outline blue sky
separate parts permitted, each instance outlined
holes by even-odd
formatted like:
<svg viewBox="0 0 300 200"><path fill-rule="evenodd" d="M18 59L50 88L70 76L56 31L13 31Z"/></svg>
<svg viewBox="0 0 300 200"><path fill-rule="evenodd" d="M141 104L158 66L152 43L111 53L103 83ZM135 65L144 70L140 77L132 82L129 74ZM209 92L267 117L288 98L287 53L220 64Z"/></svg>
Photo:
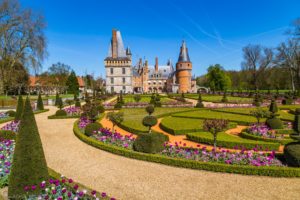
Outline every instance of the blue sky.
<svg viewBox="0 0 300 200"><path fill-rule="evenodd" d="M87 73L93 73L97 76L105 76L103 60L107 54L112 28L120 29L125 46L130 46L133 54L133 63L137 63L139 56L148 59L150 64L154 64L154 59L158 55L160 64L165 64L170 57L175 64L178 58L179 50L182 39L186 40L193 66L193 73L197 75L205 74L208 65L219 63L227 70L232 69L239 70L243 58L242 53L242 47L250 43L273 47L286 39L285 31L294 19L300 16L300 0L294 0L161 0L128 0L124 1L118 0L86 0L82 1L66 0L20 0L22 6L31 8L44 14L47 22L46 34L48 42L48 57L43 64L44 71L53 63L62 62L69 65L80 75Z"/></svg>

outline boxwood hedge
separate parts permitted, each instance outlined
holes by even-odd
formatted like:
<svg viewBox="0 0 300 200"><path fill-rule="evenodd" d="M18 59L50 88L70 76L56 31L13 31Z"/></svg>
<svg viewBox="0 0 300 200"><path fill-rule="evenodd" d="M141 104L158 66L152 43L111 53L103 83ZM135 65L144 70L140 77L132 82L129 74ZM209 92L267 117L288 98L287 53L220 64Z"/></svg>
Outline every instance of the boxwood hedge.
<svg viewBox="0 0 300 200"><path fill-rule="evenodd" d="M275 143L279 143L284 145L290 143L290 142L294 142L294 140L289 138L280 140L276 139L269 138L265 138L258 136L256 136L252 134L250 134L246 132L241 132L240 136L243 138L259 141L271 142Z"/></svg>
<svg viewBox="0 0 300 200"><path fill-rule="evenodd" d="M251 149L256 148L258 147L263 149L264 150L278 150L280 145L279 143L274 143L259 141L253 141L241 138L238 138L234 136L228 135L228 138L225 139L218 136L217 141L217 145L218 147L229 148L244 147L242 148ZM212 145L214 144L213 136L209 133L204 132L202 133L189 133L186 135L188 140L189 140L200 143ZM210 134L209 135L209 136L206 135Z"/></svg>
<svg viewBox="0 0 300 200"><path fill-rule="evenodd" d="M110 145L86 136L82 133L78 127L78 122L76 121L73 128L74 134L81 140L89 145L94 147L111 153L130 158L158 163L179 167L186 168L201 170L205 170L217 172L221 172L241 174L250 175L271 176L276 177L300 177L300 168L284 167L266 167L268 166L261 167L249 166L229 165L220 163L204 162L174 158L169 157L157 154L148 154L137 152L127 149Z"/></svg>

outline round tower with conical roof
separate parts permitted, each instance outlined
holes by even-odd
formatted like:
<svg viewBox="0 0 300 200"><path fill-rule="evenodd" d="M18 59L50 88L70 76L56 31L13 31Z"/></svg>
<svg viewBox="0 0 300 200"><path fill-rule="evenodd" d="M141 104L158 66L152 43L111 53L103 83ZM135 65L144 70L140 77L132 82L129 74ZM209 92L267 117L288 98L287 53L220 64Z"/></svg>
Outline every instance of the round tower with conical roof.
<svg viewBox="0 0 300 200"><path fill-rule="evenodd" d="M191 91L191 86L192 72L191 74L192 68L192 63L191 63L185 41L183 41L180 50L178 61L176 64L176 75L177 83L179 84L178 91L180 93L186 93Z"/></svg>

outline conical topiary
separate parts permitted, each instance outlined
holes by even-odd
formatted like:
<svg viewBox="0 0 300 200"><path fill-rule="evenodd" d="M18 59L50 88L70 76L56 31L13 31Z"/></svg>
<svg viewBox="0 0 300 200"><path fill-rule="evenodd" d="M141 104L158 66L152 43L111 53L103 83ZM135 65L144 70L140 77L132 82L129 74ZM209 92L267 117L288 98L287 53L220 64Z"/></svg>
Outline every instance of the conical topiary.
<svg viewBox="0 0 300 200"><path fill-rule="evenodd" d="M37 109L40 110L44 110L44 107L42 98L40 93L39 92L37 103Z"/></svg>
<svg viewBox="0 0 300 200"><path fill-rule="evenodd" d="M272 100L270 105L269 110L272 114L272 116L276 116L274 115L278 112L278 108L275 100Z"/></svg>
<svg viewBox="0 0 300 200"><path fill-rule="evenodd" d="M59 101L59 97L60 98L58 93L56 93L55 104L55 106L58 106Z"/></svg>
<svg viewBox="0 0 300 200"><path fill-rule="evenodd" d="M15 116L15 120L21 120L22 115L23 111L24 104L22 96L23 95L19 95L18 100L18 102Z"/></svg>
<svg viewBox="0 0 300 200"><path fill-rule="evenodd" d="M199 93L198 100L197 105L196 103L196 108L203 108L204 106L204 105L202 101L202 97L201 93Z"/></svg>
<svg viewBox="0 0 300 200"><path fill-rule="evenodd" d="M8 195L9 199L19 199L24 196L28 192L30 194L37 194L41 193L39 185L41 182L49 179L49 175L42 145L38 130L33 112L31 106L28 96L25 103L20 125L19 131L17 135L16 142L13 159L11 172L9 178L9 182ZM37 185L36 190L24 191L24 186L32 186Z"/></svg>

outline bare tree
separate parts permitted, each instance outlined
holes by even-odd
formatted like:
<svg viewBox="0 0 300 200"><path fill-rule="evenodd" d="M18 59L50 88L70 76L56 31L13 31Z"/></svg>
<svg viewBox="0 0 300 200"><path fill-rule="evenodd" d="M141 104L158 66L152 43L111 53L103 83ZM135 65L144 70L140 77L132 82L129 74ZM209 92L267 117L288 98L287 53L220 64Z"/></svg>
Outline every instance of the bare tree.
<svg viewBox="0 0 300 200"><path fill-rule="evenodd" d="M8 82L7 78L13 71L12 69L15 63L20 63L28 69L38 70L40 67L42 62L46 55L46 41L44 33L45 24L43 16L35 14L29 9L22 9L19 4L17 0L3 0L0 4L0 60L4 61L0 66L0 78L2 87L8 85L7 82ZM2 88L2 93L4 89ZM0 90L1 93L1 87Z"/></svg>
<svg viewBox="0 0 300 200"><path fill-rule="evenodd" d="M255 89L259 89L259 80L263 75L265 70L269 67L273 66L273 53L272 49L268 48L265 48L259 45L249 45L243 48L244 57L244 61L242 63L242 69L251 73L251 81L250 79L251 84L254 88Z"/></svg>

